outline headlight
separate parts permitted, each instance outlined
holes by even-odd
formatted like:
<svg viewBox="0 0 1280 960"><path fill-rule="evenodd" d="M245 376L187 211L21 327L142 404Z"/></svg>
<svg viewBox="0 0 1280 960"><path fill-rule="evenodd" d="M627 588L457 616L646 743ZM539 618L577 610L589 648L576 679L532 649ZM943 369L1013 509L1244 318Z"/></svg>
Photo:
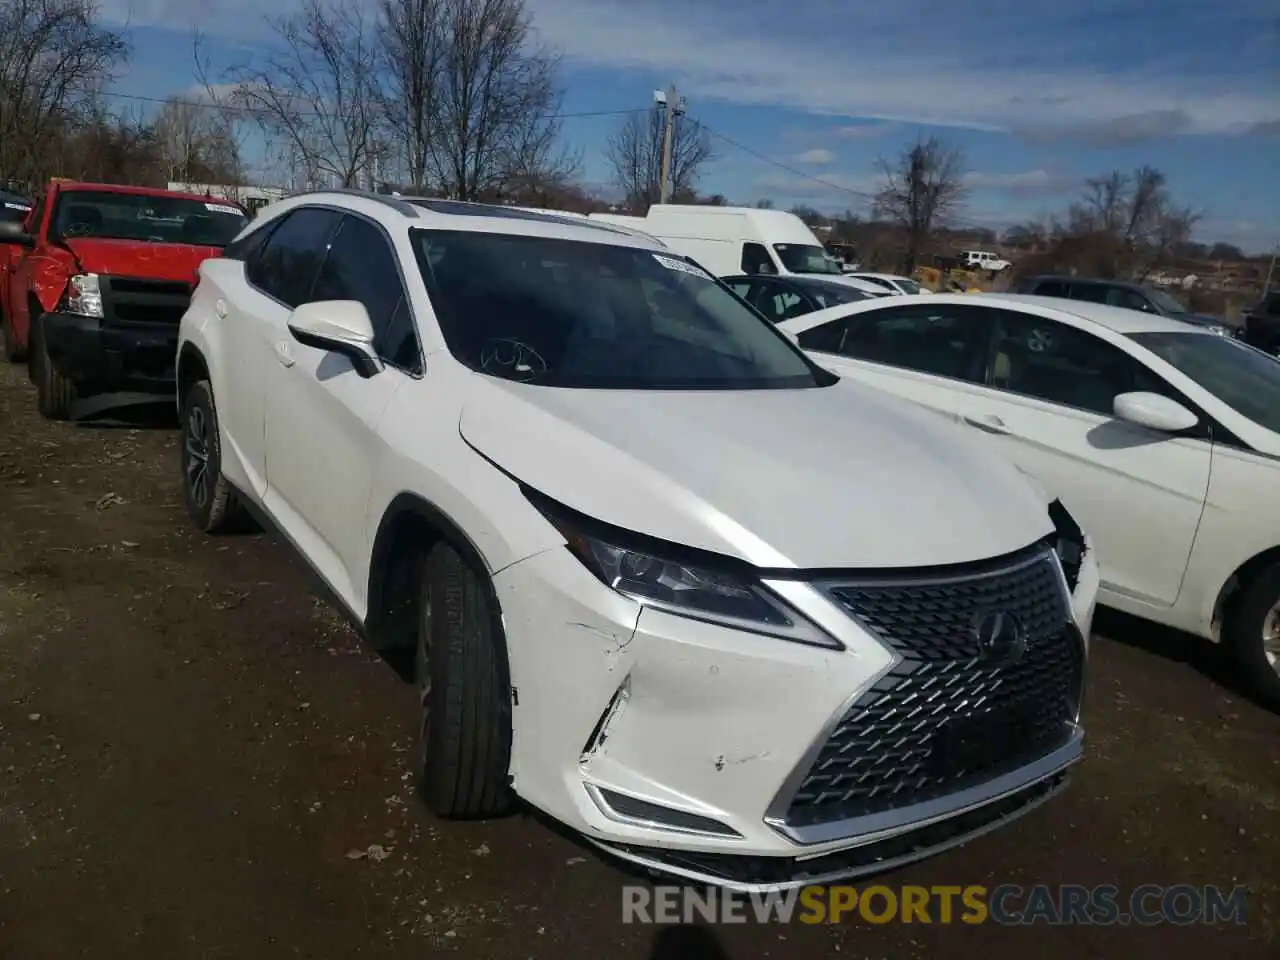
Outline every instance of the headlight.
<svg viewBox="0 0 1280 960"><path fill-rule="evenodd" d="M64 299L63 310L68 313L83 316L100 318L104 317L103 304L98 275L90 273L72 276Z"/></svg>
<svg viewBox="0 0 1280 960"><path fill-rule="evenodd" d="M531 501L564 536L569 550L604 584L639 603L685 617L788 640L838 649L843 645L756 581L746 568L739 570L723 569L712 559L705 561L668 555L681 551L679 547L665 548L647 543L619 543L634 538L621 531L583 530L587 526L601 526L569 516L568 511L549 504L539 495L526 491ZM635 535L636 541L648 540Z"/></svg>

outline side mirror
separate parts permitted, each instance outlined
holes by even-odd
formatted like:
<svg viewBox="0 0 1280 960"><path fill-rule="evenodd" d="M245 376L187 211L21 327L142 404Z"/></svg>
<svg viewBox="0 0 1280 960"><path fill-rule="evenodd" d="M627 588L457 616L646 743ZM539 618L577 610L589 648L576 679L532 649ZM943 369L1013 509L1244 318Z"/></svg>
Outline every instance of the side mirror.
<svg viewBox="0 0 1280 960"><path fill-rule="evenodd" d="M1116 417L1152 430L1168 433L1177 433L1194 427L1200 420L1195 414L1180 403L1158 394L1149 392L1131 392L1115 396L1113 409Z"/></svg>
<svg viewBox="0 0 1280 960"><path fill-rule="evenodd" d="M296 308L289 317L288 326L293 337L301 344L347 357L358 374L366 379L380 372L383 366L373 346L374 332L367 310L360 301L342 300L309 302Z"/></svg>
<svg viewBox="0 0 1280 960"><path fill-rule="evenodd" d="M0 221L0 244L15 245L30 248L35 246L35 237L25 232L21 223L16 221Z"/></svg>

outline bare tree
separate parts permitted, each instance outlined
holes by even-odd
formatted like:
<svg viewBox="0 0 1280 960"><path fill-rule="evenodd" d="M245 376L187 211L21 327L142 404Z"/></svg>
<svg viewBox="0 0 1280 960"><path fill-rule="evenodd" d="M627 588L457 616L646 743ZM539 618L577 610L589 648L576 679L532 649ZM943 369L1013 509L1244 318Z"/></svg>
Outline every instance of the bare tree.
<svg viewBox="0 0 1280 960"><path fill-rule="evenodd" d="M58 140L85 115L96 94L128 56L128 47L121 35L103 27L98 20L96 4L90 0L4 0L0 7L0 167L6 176L30 182L40 181L51 171L45 168Z"/></svg>
<svg viewBox="0 0 1280 960"><path fill-rule="evenodd" d="M441 29L432 142L428 154L430 170L438 190L449 196L469 201L499 191L514 180L571 172L572 158L554 154L561 126L554 116L562 99L557 83L559 61L554 55L535 46L530 20L523 0L441 0Z"/></svg>
<svg viewBox="0 0 1280 960"><path fill-rule="evenodd" d="M426 184L430 166L432 143L438 108L439 75L444 55L444 0L381 0L379 31L380 38L381 105L387 126L402 147L410 188L420 192Z"/></svg>
<svg viewBox="0 0 1280 960"><path fill-rule="evenodd" d="M260 66L236 67L228 74L236 83L236 103L255 117L265 133L304 168L309 185L318 186L330 178L349 188L369 174L377 150L376 135L379 122L378 74L379 50L377 37L358 0L306 0L297 13L270 20L280 44Z"/></svg>
<svg viewBox="0 0 1280 960"><path fill-rule="evenodd" d="M925 244L935 229L946 224L963 204L967 192L962 182L963 162L959 149L932 137L906 148L895 160L879 160L882 183L873 203L874 215L895 223L905 230L907 243L906 258L903 268L908 275L916 267Z"/></svg>
<svg viewBox="0 0 1280 960"><path fill-rule="evenodd" d="M614 182L624 193L629 208L642 214L661 198L661 181L665 110L656 107L646 112L632 114L610 138L606 147L606 159L612 169ZM681 116L673 119L671 167L673 196L696 196L695 185L702 170L713 158L714 153L708 133L695 122Z"/></svg>
<svg viewBox="0 0 1280 960"><path fill-rule="evenodd" d="M1072 247L1084 260L1076 265L1104 278L1129 277L1142 280L1159 264L1167 262L1176 248L1188 241L1201 215L1187 207L1177 206L1170 196L1165 175L1155 167L1143 166L1128 174L1118 171L1086 181L1084 198L1069 209L1066 234L1075 241Z"/></svg>

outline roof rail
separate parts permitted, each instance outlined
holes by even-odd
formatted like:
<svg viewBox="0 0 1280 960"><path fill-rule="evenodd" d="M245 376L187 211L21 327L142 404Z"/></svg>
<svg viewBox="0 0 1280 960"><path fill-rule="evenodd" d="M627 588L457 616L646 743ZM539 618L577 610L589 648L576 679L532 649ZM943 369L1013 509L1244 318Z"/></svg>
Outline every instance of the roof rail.
<svg viewBox="0 0 1280 960"><path fill-rule="evenodd" d="M401 199L365 190L354 188L321 188L323 189L309 190L293 194L283 199L292 199L297 197L327 194L331 195L335 194L362 198L372 200L383 204L408 217L418 217L417 208Z"/></svg>

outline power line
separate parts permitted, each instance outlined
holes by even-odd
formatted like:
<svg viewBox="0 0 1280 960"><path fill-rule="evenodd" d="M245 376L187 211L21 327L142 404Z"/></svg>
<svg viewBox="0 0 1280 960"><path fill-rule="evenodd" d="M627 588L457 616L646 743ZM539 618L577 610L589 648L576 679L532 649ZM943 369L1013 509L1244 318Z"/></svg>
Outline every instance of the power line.
<svg viewBox="0 0 1280 960"><path fill-rule="evenodd" d="M277 112L268 108L181 99L174 97L157 97L109 91L104 91L102 95L108 98L161 105L171 104L198 109L209 109L248 115L273 114ZM573 112L543 115L537 119L549 121L604 117L615 117L649 112L651 107L639 108ZM322 116L322 111L308 110L298 112L297 116L306 117Z"/></svg>
<svg viewBox="0 0 1280 960"><path fill-rule="evenodd" d="M715 138L761 161L783 170L793 175L820 185L832 190L849 194L861 199L874 200L875 194L847 187L810 174L788 164L770 157L722 134L699 121L695 121L699 127Z"/></svg>

